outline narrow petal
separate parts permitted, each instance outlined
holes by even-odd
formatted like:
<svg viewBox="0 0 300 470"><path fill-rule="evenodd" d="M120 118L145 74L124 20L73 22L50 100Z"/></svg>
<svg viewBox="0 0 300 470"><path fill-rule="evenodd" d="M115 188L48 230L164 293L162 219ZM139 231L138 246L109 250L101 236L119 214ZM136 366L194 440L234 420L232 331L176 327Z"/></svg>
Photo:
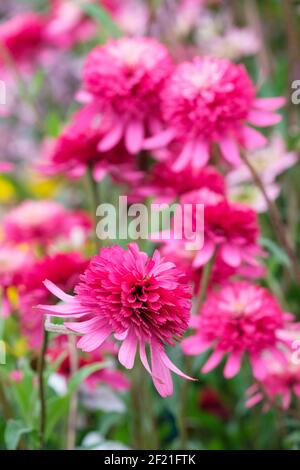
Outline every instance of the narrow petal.
<svg viewBox="0 0 300 470"><path fill-rule="evenodd" d="M247 121L251 124L260 127L266 127L274 125L279 123L282 119L281 115L271 112L259 110L253 110L249 113Z"/></svg>
<svg viewBox="0 0 300 470"><path fill-rule="evenodd" d="M136 154L142 149L144 137L144 123L138 120L133 120L128 123L128 124L125 131L125 146L129 153L134 154Z"/></svg>
<svg viewBox="0 0 300 470"><path fill-rule="evenodd" d="M172 170L176 172L180 172L181 171L189 164L193 157L194 141L188 141L183 148L181 152L176 160L172 166Z"/></svg>
<svg viewBox="0 0 300 470"><path fill-rule="evenodd" d="M269 111L273 111L278 109L284 106L287 100L283 97L272 97L270 98L257 98L254 102L254 107L260 109Z"/></svg>
<svg viewBox="0 0 300 470"><path fill-rule="evenodd" d="M77 322L65 322L65 326L72 331L83 334L86 334L91 332L97 329L101 326L101 321L98 317L94 317L90 319L85 321Z"/></svg>
<svg viewBox="0 0 300 470"><path fill-rule="evenodd" d="M245 406L246 408L250 408L254 406L261 401L262 401L263 397L262 393L257 393L246 401Z"/></svg>
<svg viewBox="0 0 300 470"><path fill-rule="evenodd" d="M82 350L86 352L90 352L93 351L101 346L111 333L111 329L109 328L104 328L89 334L87 334L81 338L80 339L77 343L77 347Z"/></svg>
<svg viewBox="0 0 300 470"><path fill-rule="evenodd" d="M204 265L210 260L213 255L215 247L214 243L210 241L205 241L203 248L198 252L193 262L193 267L196 268L200 267Z"/></svg>
<svg viewBox="0 0 300 470"><path fill-rule="evenodd" d="M201 168L206 165L209 159L209 148L208 143L201 140L198 140L195 144L193 151L192 160L192 166L197 169Z"/></svg>
<svg viewBox="0 0 300 470"><path fill-rule="evenodd" d="M220 349L216 349L211 355L205 364L201 369L202 373L207 373L214 369L221 361L223 358L225 353L226 352Z"/></svg>
<svg viewBox="0 0 300 470"><path fill-rule="evenodd" d="M209 341L205 341L201 336L196 334L185 339L181 342L181 346L184 353L188 355L197 355L205 351L211 346L211 342Z"/></svg>
<svg viewBox="0 0 300 470"><path fill-rule="evenodd" d="M48 290L55 296L61 300L65 302L75 302L76 300L77 299L73 296L67 294L58 287L51 281L46 279L46 280L43 281L43 283Z"/></svg>
<svg viewBox="0 0 300 470"><path fill-rule="evenodd" d="M228 379L234 377L239 371L241 367L242 358L244 354L240 351L241 352L234 352L230 354L227 360L224 370L224 377Z"/></svg>
<svg viewBox="0 0 300 470"><path fill-rule="evenodd" d="M241 263L241 253L239 248L232 244L223 244L221 251L221 256L224 262L228 264L229 266L234 267L238 267Z"/></svg>
<svg viewBox="0 0 300 470"><path fill-rule="evenodd" d="M133 328L128 331L128 333L119 350L118 358L121 364L128 369L132 369L134 362L136 354L137 346L137 337L135 333Z"/></svg>
<svg viewBox="0 0 300 470"><path fill-rule="evenodd" d="M148 138L144 140L143 148L146 150L152 150L156 149L161 148L169 144L174 137L174 132L171 128L161 132L160 133Z"/></svg>
<svg viewBox="0 0 300 470"><path fill-rule="evenodd" d="M262 359L258 356L251 356L250 359L251 364L254 377L259 380L263 380L266 377L267 373L266 367Z"/></svg>
<svg viewBox="0 0 300 470"><path fill-rule="evenodd" d="M197 380L183 373L180 369L175 366L167 355L163 349L161 352L161 356L162 360L166 367L179 376L188 380L196 381L194 380Z"/></svg>
<svg viewBox="0 0 300 470"><path fill-rule="evenodd" d="M219 144L222 153L224 158L231 164L235 166L239 166L241 161L240 158L240 154L238 146L236 142L231 138L227 137L223 137Z"/></svg>
<svg viewBox="0 0 300 470"><path fill-rule="evenodd" d="M121 122L117 125L108 133L102 138L98 145L98 150L101 152L105 152L110 150L118 144L122 137L123 133L124 127L122 122Z"/></svg>
<svg viewBox="0 0 300 470"><path fill-rule="evenodd" d="M161 347L155 343L152 342L150 345L151 358L153 375L153 382L158 392L162 397L166 397L172 395L173 391L173 386L171 374L169 369L163 362L161 356Z"/></svg>
<svg viewBox="0 0 300 470"><path fill-rule="evenodd" d="M267 138L262 135L261 133L256 130L252 128L244 126L242 134L243 140L243 144L246 149L251 151L252 150L263 147L267 145Z"/></svg>

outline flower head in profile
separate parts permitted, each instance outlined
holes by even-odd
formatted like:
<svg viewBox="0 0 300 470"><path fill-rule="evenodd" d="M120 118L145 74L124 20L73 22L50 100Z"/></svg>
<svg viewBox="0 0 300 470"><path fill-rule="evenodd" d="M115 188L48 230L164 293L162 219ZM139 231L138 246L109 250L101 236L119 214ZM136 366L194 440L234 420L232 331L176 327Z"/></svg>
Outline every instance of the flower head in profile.
<svg viewBox="0 0 300 470"><path fill-rule="evenodd" d="M82 274L88 265L88 261L78 253L73 253L60 253L37 260L23 267L22 279L19 289L20 319L21 330L23 334L27 339L30 347L36 349L40 347L42 339L43 327L43 317L35 307L38 303L45 302L54 303L56 299L43 284L44 279L49 279L62 289L70 293L78 282L80 274Z"/></svg>
<svg viewBox="0 0 300 470"><path fill-rule="evenodd" d="M186 62L179 64L166 84L162 96L162 108L166 124L173 133L173 138L182 142L182 148L173 164L173 168L179 172L190 163L196 167L202 167L208 162L213 143L218 145L224 158L231 164L240 165L240 147L248 150L262 146L266 143L266 139L256 130L252 126L263 127L273 125L279 122L281 117L274 111L285 103L283 98L256 98L256 89L243 65L237 65L227 60L208 57L195 57L192 62Z"/></svg>
<svg viewBox="0 0 300 470"><path fill-rule="evenodd" d="M96 100L100 112L109 114L114 123L111 130L106 133L99 141L99 150L104 151L111 150L124 138L125 146L129 153L135 154L144 148L151 148L153 136L161 130L160 95L161 89L172 70L172 62L166 48L154 39L148 38L122 38L117 40L111 40L103 46L96 47L88 56L84 69L84 86L91 99ZM165 137L164 134L158 144L162 144Z"/></svg>
<svg viewBox="0 0 300 470"><path fill-rule="evenodd" d="M8 246L0 247L0 299L1 315L5 317L10 314L11 307L8 294L8 289L12 287L16 287L20 284L24 270L32 260L33 256L30 252L21 249L17 247Z"/></svg>
<svg viewBox="0 0 300 470"><path fill-rule="evenodd" d="M48 244L53 241L70 235L76 227L81 226L88 230L89 222L87 218L83 214L69 211L60 204L54 201L46 200L26 200L13 209L4 217L3 224L4 235L7 240L12 243L33 243Z"/></svg>
<svg viewBox="0 0 300 470"><path fill-rule="evenodd" d="M184 275L177 270L174 264L162 260L157 250L151 259L134 244L130 244L127 251L118 246L102 249L99 255L94 257L75 288L75 297L67 295L51 282L45 281L46 287L64 303L56 306L43 305L38 307L48 314L77 320L65 322L65 326L75 332L83 335L78 342L78 347L87 353L98 349L111 334L122 341L118 356L120 362L129 370L133 367L138 346L141 361L145 368L151 375L158 392L164 397L172 394L173 388L170 370L188 379L170 360L164 350L165 344L174 345L174 340L178 340L187 329L191 304L191 292L189 287L184 281ZM150 346L151 360L151 368L147 359L146 344Z"/></svg>
<svg viewBox="0 0 300 470"><path fill-rule="evenodd" d="M115 390L119 391L128 390L130 386L130 382L123 373L115 368L113 363L106 367L93 373L86 378L85 384L89 389L93 390L100 384L105 384ZM81 354L79 358L79 368L99 362L104 362L107 357L115 355L117 353L117 349L113 343L107 341L98 349L92 352ZM54 362L68 350L68 339L66 335L61 335L54 338L47 350L47 358L50 362ZM67 379L69 379L72 373L71 360L70 355L67 355L60 364L57 373Z"/></svg>
<svg viewBox="0 0 300 470"><path fill-rule="evenodd" d="M213 352L203 367L201 372L206 373L214 369L226 355L227 357L224 373L225 378L231 378L239 372L244 354L248 355L255 378L261 379L265 376L266 372L263 354L267 351L275 357L284 362L284 356L280 349L285 342L279 335L290 315L284 313L276 301L266 289L246 282L238 281L223 286L216 292L211 292L203 306L200 315L194 318L191 326L196 328L196 333L183 341L182 346L184 352L193 356L212 348Z"/></svg>

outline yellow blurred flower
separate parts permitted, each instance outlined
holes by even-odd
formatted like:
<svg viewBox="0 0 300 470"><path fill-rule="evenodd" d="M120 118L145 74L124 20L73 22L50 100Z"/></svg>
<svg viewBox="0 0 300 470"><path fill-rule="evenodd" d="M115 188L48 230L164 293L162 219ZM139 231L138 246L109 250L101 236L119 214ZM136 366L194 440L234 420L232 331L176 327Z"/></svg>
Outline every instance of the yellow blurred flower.
<svg viewBox="0 0 300 470"><path fill-rule="evenodd" d="M15 190L14 185L5 176L1 175L0 178L0 202L2 203L6 203L11 201L14 197L16 193Z"/></svg>

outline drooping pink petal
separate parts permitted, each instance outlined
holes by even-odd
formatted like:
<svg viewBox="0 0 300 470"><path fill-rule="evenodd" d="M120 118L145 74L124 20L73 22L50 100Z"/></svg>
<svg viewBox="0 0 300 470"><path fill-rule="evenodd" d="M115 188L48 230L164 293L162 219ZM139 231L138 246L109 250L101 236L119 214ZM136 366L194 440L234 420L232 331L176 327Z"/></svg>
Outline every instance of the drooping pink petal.
<svg viewBox="0 0 300 470"><path fill-rule="evenodd" d="M194 380L197 380L185 374L178 368L174 365L167 355L163 349L161 352L161 356L162 360L166 367L179 376L188 380L196 381Z"/></svg>
<svg viewBox="0 0 300 470"><path fill-rule="evenodd" d="M138 340L133 328L131 328L128 332L127 336L126 337L123 341L121 346L119 350L118 358L121 364L128 369L132 369L136 355L137 345Z"/></svg>
<svg viewBox="0 0 300 470"><path fill-rule="evenodd" d="M173 386L171 374L169 369L163 362L161 356L161 349L156 343L151 343L150 346L151 358L153 377L153 381L156 388L158 392L162 397L166 397L172 395L173 391Z"/></svg>
<svg viewBox="0 0 300 470"><path fill-rule="evenodd" d="M233 244L227 243L222 246L220 253L223 260L227 264L232 267L238 267L241 263L241 253L239 248Z"/></svg>
<svg viewBox="0 0 300 470"><path fill-rule="evenodd" d="M101 140L98 145L98 150L101 152L105 152L110 150L118 144L122 137L124 129L124 125L122 121L118 122L120 123L115 124L115 125L112 130L105 135Z"/></svg>
<svg viewBox="0 0 300 470"><path fill-rule="evenodd" d="M236 141L231 138L227 137L223 137L220 141L219 143L221 151L224 157L228 162L234 166L239 166L241 162L239 149L237 144Z"/></svg>
<svg viewBox="0 0 300 470"><path fill-rule="evenodd" d="M202 266L206 264L211 258L213 255L215 248L215 244L211 241L207 240L204 244L203 249L199 250L193 262L193 267L197 268Z"/></svg>
<svg viewBox="0 0 300 470"><path fill-rule="evenodd" d="M125 131L125 146L129 153L133 154L137 154L141 150L143 146L144 134L144 123L138 120L131 120L127 125Z"/></svg>
<svg viewBox="0 0 300 470"><path fill-rule="evenodd" d="M278 109L285 105L286 101L287 100L283 97L273 97L269 98L258 98L254 101L253 105L255 109L256 108L263 110L269 111L273 111Z"/></svg>
<svg viewBox="0 0 300 470"><path fill-rule="evenodd" d="M111 333L111 329L110 327L106 327L99 330L94 331L93 333L89 333L85 335L81 338L79 340L77 343L77 347L85 352L89 352L93 351L101 346Z"/></svg>
<svg viewBox="0 0 300 470"><path fill-rule="evenodd" d="M201 353L205 351L211 346L211 342L209 341L204 340L201 336L197 334L183 340L181 344L182 349L185 354L192 355L196 355Z"/></svg>
<svg viewBox="0 0 300 470"><path fill-rule="evenodd" d="M259 110L253 110L249 113L247 121L251 124L260 127L266 127L274 125L279 123L282 119L281 115L271 112Z"/></svg>
<svg viewBox="0 0 300 470"><path fill-rule="evenodd" d="M245 406L246 408L250 408L254 406L258 403L263 400L263 394L261 393L257 393L246 401Z"/></svg>
<svg viewBox="0 0 300 470"><path fill-rule="evenodd" d="M48 290L55 296L59 299L63 301L68 303L71 302L76 302L76 298L73 296L67 294L58 287L52 282L49 280L45 280L43 283Z"/></svg>
<svg viewBox="0 0 300 470"><path fill-rule="evenodd" d="M179 172L183 170L193 158L194 142L195 141L188 141L184 146L181 152L176 160L172 166L172 170L175 172Z"/></svg>
<svg viewBox="0 0 300 470"><path fill-rule="evenodd" d="M147 150L153 150L165 147L167 145L170 143L174 136L174 132L171 128L161 132L160 133L148 138L144 139L143 149Z"/></svg>
<svg viewBox="0 0 300 470"><path fill-rule="evenodd" d="M209 159L209 148L208 143L201 140L197 140L195 143L192 156L192 166L196 169L198 169L204 167L207 163Z"/></svg>
<svg viewBox="0 0 300 470"><path fill-rule="evenodd" d="M211 355L207 361L201 369L202 373L207 373L214 369L222 360L224 356L225 353L226 352L220 349L216 349Z"/></svg>
<svg viewBox="0 0 300 470"><path fill-rule="evenodd" d="M239 371L241 367L241 363L243 355L244 354L241 351L237 352L231 352L226 362L226 364L224 370L224 377L228 379L234 377Z"/></svg>
<svg viewBox="0 0 300 470"><path fill-rule="evenodd" d="M259 380L263 380L266 376L267 374L267 370L264 362L261 357L252 355L251 357L250 355L250 360L254 377Z"/></svg>
<svg viewBox="0 0 300 470"><path fill-rule="evenodd" d="M72 331L79 333L84 334L92 332L95 328L96 326L97 330L101 325L101 318L95 317L92 318L88 320L77 322L65 322L65 326Z"/></svg>
<svg viewBox="0 0 300 470"><path fill-rule="evenodd" d="M287 389L283 394L282 399L282 403L283 407L285 410L289 408L291 401L291 394L290 390Z"/></svg>
<svg viewBox="0 0 300 470"><path fill-rule="evenodd" d="M242 132L243 144L246 149L250 151L259 148L264 147L267 143L268 142L266 137L264 137L261 133L254 129L250 127L244 126Z"/></svg>

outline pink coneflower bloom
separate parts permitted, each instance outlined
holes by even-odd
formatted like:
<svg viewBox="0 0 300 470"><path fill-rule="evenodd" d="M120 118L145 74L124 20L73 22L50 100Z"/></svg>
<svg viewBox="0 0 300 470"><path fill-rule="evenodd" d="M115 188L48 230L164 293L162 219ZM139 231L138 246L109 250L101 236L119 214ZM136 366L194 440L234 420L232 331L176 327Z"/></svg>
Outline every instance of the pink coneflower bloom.
<svg viewBox="0 0 300 470"><path fill-rule="evenodd" d="M154 136L162 131L160 105L160 92L173 67L171 59L166 48L154 39L148 38L124 38L117 40L112 40L105 44L94 49L88 56L84 69L84 88L96 102L98 106L99 112L108 114L113 121L112 130L108 131L99 141L99 151L105 151L110 150L114 147L124 138L125 146L129 153L135 154L144 148L150 148L163 145L166 135L161 133L159 143Z"/></svg>
<svg viewBox="0 0 300 470"><path fill-rule="evenodd" d="M267 351L284 362L284 356L279 347L285 342L280 337L279 332L284 326L287 316L267 290L259 286L239 281L222 286L217 292L211 292L203 306L200 315L193 318L192 326L197 328L196 334L184 340L182 344L183 351L187 354L196 355L212 347L213 352L203 367L202 372L207 373L216 367L227 354L228 356L224 371L224 377L231 378L239 372L244 354L248 354L254 375L258 379L264 378L266 372L262 354Z"/></svg>
<svg viewBox="0 0 300 470"><path fill-rule="evenodd" d="M236 268L243 262L249 263L257 266L256 257L262 254L258 244L259 227L256 213L250 208L244 205L230 202L221 195L203 189L187 193L180 199L181 204L193 204L200 203L204 204L204 243L202 248L198 252L193 262L195 268L201 267L207 263L217 251L223 262L232 267Z"/></svg>
<svg viewBox="0 0 300 470"><path fill-rule="evenodd" d="M82 224L86 225L87 221L80 214L66 210L63 206L56 202L48 200L42 200L36 201L27 199L5 216L3 222L3 228L5 237L9 242L20 243L37 243L47 245L51 242L70 235L74 227L78 226Z"/></svg>
<svg viewBox="0 0 300 470"><path fill-rule="evenodd" d="M131 160L132 156L120 145L112 150L103 152L99 150L98 145L101 138L112 129L112 121L105 116L96 115L94 105L88 105L75 114L71 123L64 130L55 142L46 148L45 160L40 166L40 170L49 175L60 173L73 177L79 177L83 175L88 167L92 169L94 178L98 181L101 180L113 165L123 164Z"/></svg>
<svg viewBox="0 0 300 470"><path fill-rule="evenodd" d="M30 12L28 13L22 13L13 17L0 25L0 42L8 55L13 60L22 65L31 64L38 56L44 43L43 35L45 24L45 19L40 15ZM6 58L0 52L0 65L6 65Z"/></svg>
<svg viewBox="0 0 300 470"><path fill-rule="evenodd" d="M174 138L182 142L182 149L172 167L179 172L191 162L194 167L202 167L208 162L212 148L212 144L217 143L222 155L231 165L240 165L240 147L249 150L263 146L266 142L266 138L251 126L263 127L277 124L281 119L280 115L274 112L285 103L283 98L256 98L256 89L243 65L237 65L229 61L208 57L196 57L190 62L185 62L178 65L170 79L166 83L162 96L162 108L166 124Z"/></svg>
<svg viewBox="0 0 300 470"><path fill-rule="evenodd" d="M93 373L85 380L85 384L91 389L95 389L100 384L106 384L113 389L119 391L129 390L130 382L122 372L113 367L113 363L111 366ZM115 353L114 349L106 341L100 348L92 352L80 355L78 364L79 368L98 362L104 362L109 354ZM47 359L51 362L55 362L63 353L67 353L69 348L68 343L68 339L66 335L57 336L47 350ZM69 353L60 364L57 373L63 376L67 379L71 376L71 363Z"/></svg>
<svg viewBox="0 0 300 470"><path fill-rule="evenodd" d="M184 275L177 270L174 264L161 259L157 250L151 258L139 250L136 244L129 244L127 251L118 246L102 249L99 255L94 257L75 289L75 297L67 295L51 282L45 281L46 287L64 303L56 306L38 306L45 312L51 315L76 319L76 322L66 322L65 326L72 330L83 335L77 346L85 352L95 351L112 334L122 341L118 356L120 362L129 370L133 367L138 346L141 361L147 371L151 374L154 384L161 396L172 395L173 387L170 370L183 377L188 378L170 360L164 350L165 344L174 345L174 339L180 338L186 329L189 319L191 291L184 281ZM148 343L150 347L152 371L149 364L145 348Z"/></svg>
<svg viewBox="0 0 300 470"><path fill-rule="evenodd" d="M3 173L9 173L13 171L14 169L14 164L9 162L1 162L0 160L0 174Z"/></svg>
<svg viewBox="0 0 300 470"><path fill-rule="evenodd" d="M44 279L49 279L61 288L69 292L71 292L78 281L81 273L82 275L88 264L88 260L84 259L79 253L59 253L52 256L48 256L31 264L24 271L22 279L22 285L19 289L20 307L21 317L20 319L22 332L27 339L30 347L36 349L40 347L43 329L43 317L34 306L41 302L52 302L55 300L43 284Z"/></svg>
<svg viewBox="0 0 300 470"><path fill-rule="evenodd" d="M171 202L186 193L195 190L199 190L202 188L206 188L218 194L225 195L225 181L223 176L213 167L209 166L199 169L194 168L191 166L187 167L179 173L172 171L168 162L156 163L146 175L142 182L138 181L137 188L133 187L132 194L133 198L148 197L150 196L156 198L153 202L157 203L162 202Z"/></svg>
<svg viewBox="0 0 300 470"><path fill-rule="evenodd" d="M0 303L1 309L1 315L5 317L9 315L11 308L10 302L8 296L8 288L18 286L21 281L24 270L32 260L32 255L27 251L22 250L16 247L4 246L0 248L0 300L2 296L2 302Z"/></svg>

